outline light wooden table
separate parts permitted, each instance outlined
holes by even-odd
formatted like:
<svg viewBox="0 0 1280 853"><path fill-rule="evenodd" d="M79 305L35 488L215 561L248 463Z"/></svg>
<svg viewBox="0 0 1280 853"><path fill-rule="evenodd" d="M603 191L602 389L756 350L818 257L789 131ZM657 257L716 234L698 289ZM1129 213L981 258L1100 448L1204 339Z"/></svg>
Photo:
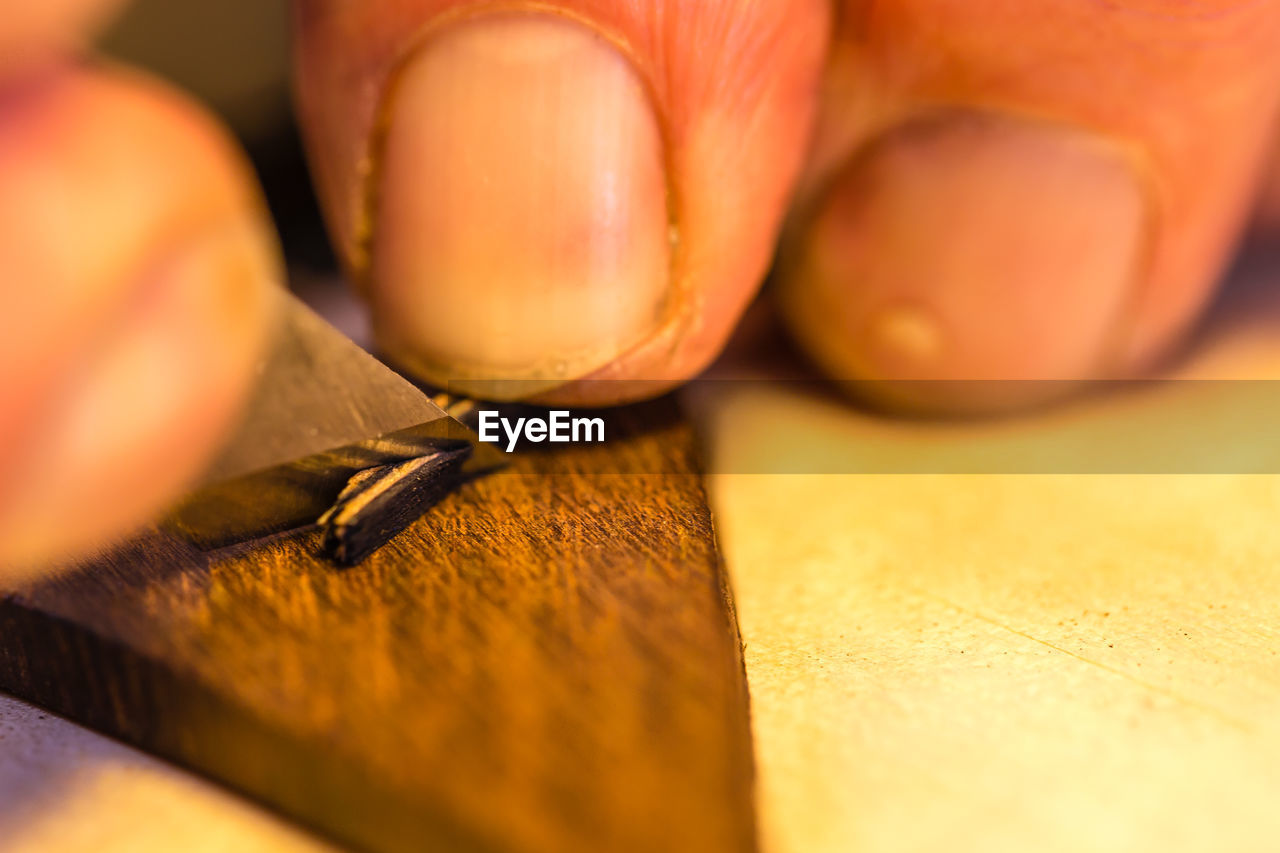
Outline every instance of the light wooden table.
<svg viewBox="0 0 1280 853"><path fill-rule="evenodd" d="M717 526L735 587L751 689L764 849L773 853L836 853L840 851L1280 851L1280 476L1272 474L763 475L731 472L798 469L795 452L838 467L890 457L946 459L956 432L889 425L824 399L778 386L722 395L713 430L719 474L713 481ZM1129 446L1136 457L1177 435L1186 470L1280 470L1280 414L1269 386L1204 382L1149 389L1019 422L962 429L978 447L1009 446L1029 459L1094 434L1124 438L1124 427L1141 430ZM1280 378L1280 272L1265 266L1252 271L1178 376ZM1246 434L1228 450L1186 438L1223 422Z"/></svg>

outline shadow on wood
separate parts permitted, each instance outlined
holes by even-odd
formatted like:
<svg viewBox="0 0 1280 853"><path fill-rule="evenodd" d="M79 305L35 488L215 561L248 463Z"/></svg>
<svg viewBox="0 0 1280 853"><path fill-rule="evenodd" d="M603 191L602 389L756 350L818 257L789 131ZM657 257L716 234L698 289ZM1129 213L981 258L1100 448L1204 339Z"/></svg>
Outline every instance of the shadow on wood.
<svg viewBox="0 0 1280 853"><path fill-rule="evenodd" d="M340 570L319 560L316 531L207 556L155 530L78 572L12 593L0 601L0 688L222 781L341 841L374 850L452 849L541 851L754 850L755 840L747 701L738 638L689 431L662 401L624 414L652 426L615 443L522 457L511 469L466 486L358 569Z"/></svg>

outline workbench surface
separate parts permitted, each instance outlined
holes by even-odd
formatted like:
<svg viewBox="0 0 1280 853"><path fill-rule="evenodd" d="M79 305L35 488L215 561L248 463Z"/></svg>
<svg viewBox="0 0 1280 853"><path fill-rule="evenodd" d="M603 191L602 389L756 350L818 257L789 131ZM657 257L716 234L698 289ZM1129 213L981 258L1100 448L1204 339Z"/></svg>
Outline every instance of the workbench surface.
<svg viewBox="0 0 1280 853"><path fill-rule="evenodd" d="M768 475L743 473L781 427L813 453L853 446L874 453L879 425L827 399L756 388L754 400L727 401L709 428L719 474L710 479L716 522L736 592L752 698L763 848L771 853L924 850L1264 850L1280 836L1280 573L1280 478L1275 475ZM0 700L0 830L9 850L318 849L317 842L234 797L118 745ZM1216 376L1246 364L1252 376L1280 375L1275 305L1234 314L1229 334L1211 338L1187 375ZM1185 401L1160 399L1151 402L1185 414Z"/></svg>

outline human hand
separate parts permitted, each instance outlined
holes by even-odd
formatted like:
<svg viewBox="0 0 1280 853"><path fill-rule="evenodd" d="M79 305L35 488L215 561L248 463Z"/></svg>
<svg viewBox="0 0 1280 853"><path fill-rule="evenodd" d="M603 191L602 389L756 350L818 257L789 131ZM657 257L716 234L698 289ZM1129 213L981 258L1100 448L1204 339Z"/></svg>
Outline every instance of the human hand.
<svg viewBox="0 0 1280 853"><path fill-rule="evenodd" d="M1168 349L1200 312L1239 233L1265 162L1280 78L1268 65L1280 24L1280 2L1136 0L1002 2L937 0L716 2L567 0L532 7L424 0L371 3L301 0L296 5L299 107L335 245L373 311L381 344L400 361L436 382L499 378L543 382L571 402L607 402L617 384L579 379L687 380L716 356L767 271L782 235L777 294L797 341L839 380L1088 379L1141 372ZM115 3L72 0L41 4L4 0L0 29L0 264L10 308L0 321L0 563L27 564L80 550L154 514L200 471L233 421L269 323L266 292L281 274L257 192L224 132L181 96L127 71L70 64L66 59ZM955 410L1021 401L949 398L911 401Z"/></svg>

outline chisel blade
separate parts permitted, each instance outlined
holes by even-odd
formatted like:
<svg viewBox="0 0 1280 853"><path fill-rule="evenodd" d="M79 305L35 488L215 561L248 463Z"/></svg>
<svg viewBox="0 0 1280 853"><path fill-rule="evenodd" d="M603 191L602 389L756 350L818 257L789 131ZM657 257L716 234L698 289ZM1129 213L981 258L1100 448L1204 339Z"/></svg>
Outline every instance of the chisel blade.
<svg viewBox="0 0 1280 853"><path fill-rule="evenodd" d="M476 434L441 409L427 395L358 346L290 294L281 293L280 322L274 342L258 365L256 387L238 430L210 468L203 482L169 514L166 524L203 549L219 548L314 524L332 508L357 474L372 469L398 465L426 457L451 460L450 475L461 478L502 464L499 452L478 442ZM468 454L465 465L455 465L459 451Z"/></svg>

